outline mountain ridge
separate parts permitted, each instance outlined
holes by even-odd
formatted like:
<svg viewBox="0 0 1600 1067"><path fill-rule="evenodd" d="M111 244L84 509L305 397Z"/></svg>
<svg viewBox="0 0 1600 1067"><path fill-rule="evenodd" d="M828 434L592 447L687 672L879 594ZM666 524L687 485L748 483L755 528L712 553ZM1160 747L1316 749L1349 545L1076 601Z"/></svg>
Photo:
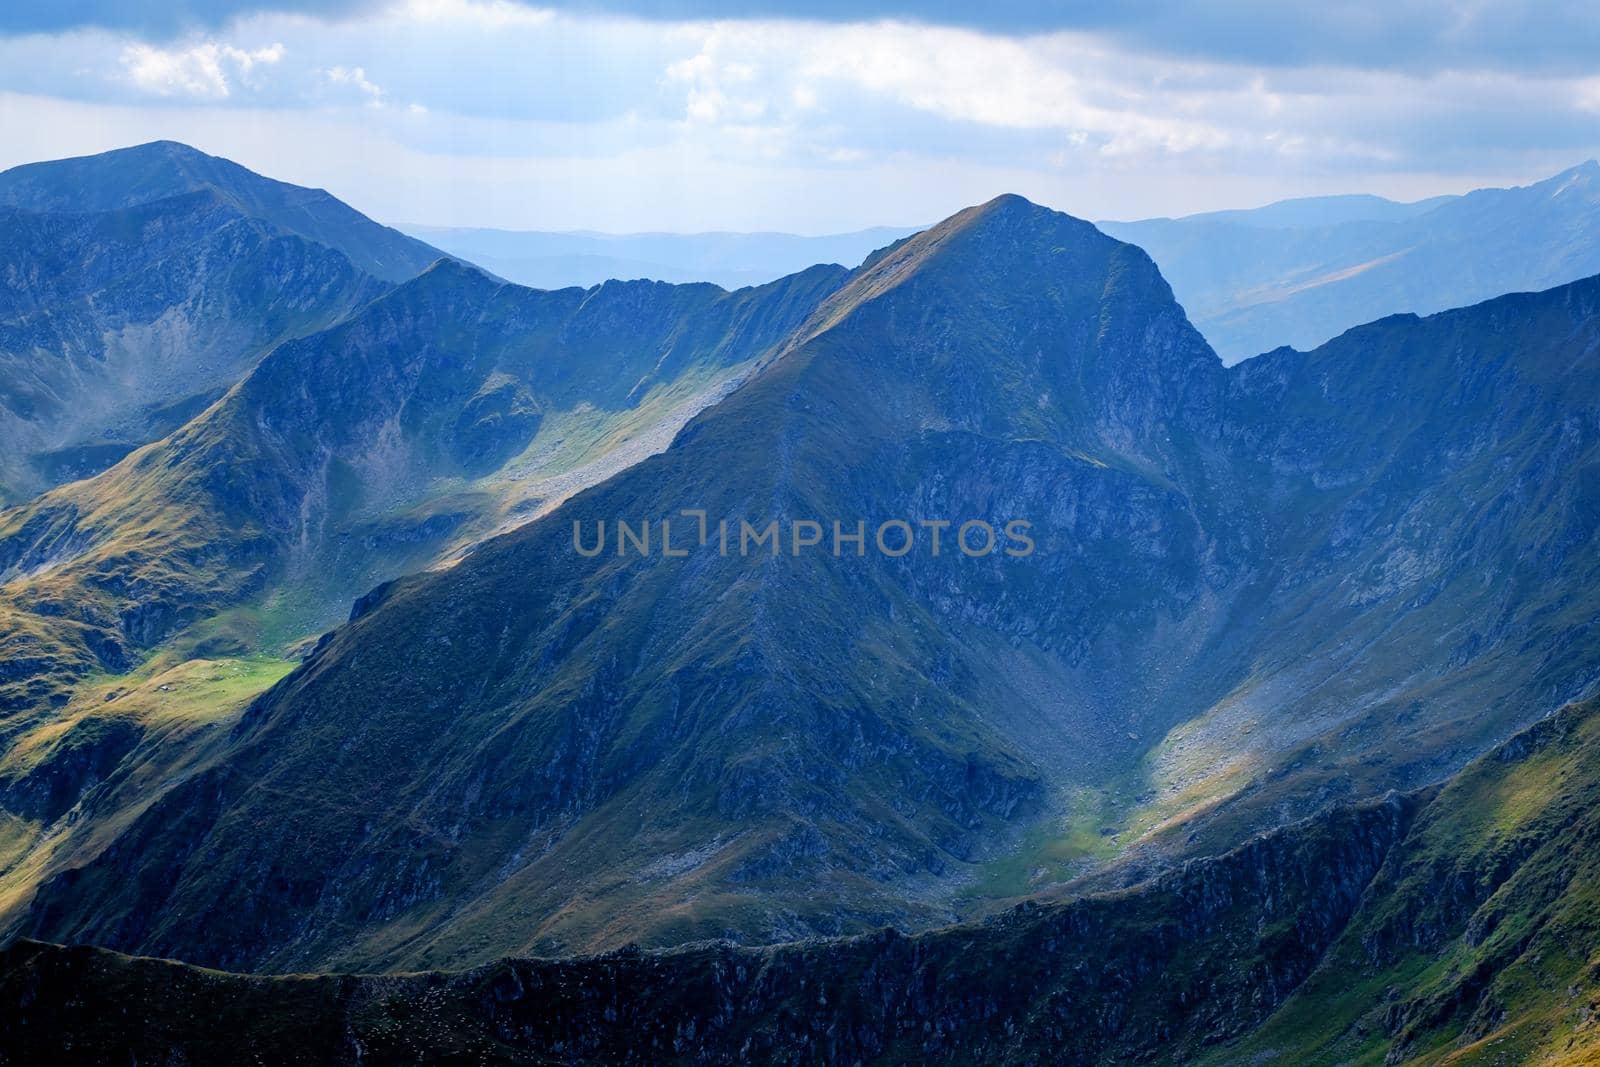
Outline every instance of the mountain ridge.
<svg viewBox="0 0 1600 1067"><path fill-rule="evenodd" d="M279 183L184 146L162 142L92 157L27 165L0 174L0 226L5 274L0 282L0 504L20 503L51 487L97 474L140 446L171 433L218 398L277 342L323 329L441 254L373 222L324 193Z"/></svg>
<svg viewBox="0 0 1600 1067"><path fill-rule="evenodd" d="M1145 247L1159 263L1194 320L1230 365L1285 344L1304 349L1320 345L1344 330L1390 313L1430 313L1480 302L1506 292L1544 289L1600 273L1600 246L1591 238L1600 212L1600 163L1589 161L1528 185L1502 189L1488 188L1417 204L1427 210L1379 213L1383 217L1316 218L1316 203L1290 201L1257 209L1169 219L1100 223L1109 234ZM1292 218L1297 203L1313 217Z"/></svg>
<svg viewBox="0 0 1600 1067"><path fill-rule="evenodd" d="M208 1058L214 1050L247 1048L261 1063L304 1062L308 1051L334 1062L357 1048L370 1063L409 1062L417 1055L487 1056L506 1062L737 1062L755 1055L782 1063L824 1058L866 1063L946 1062L1235 1063L1289 1057L1314 1066L1372 1059L1394 1064L1522 1062L1554 1066L1586 1063L1600 1043L1591 1015L1600 982L1581 948L1600 883L1594 860L1597 716L1593 702L1546 716L1438 787L1359 806L1340 807L1119 893L1022 906L977 923L909 936L888 929L845 939L751 948L712 943L563 960L500 960L464 973L273 978L232 975L100 950L14 941L0 955L0 1000L15 1007L10 1050L67 1048L98 1063L119 1056ZM93 1007L115 1001L115 1017Z"/></svg>
<svg viewBox="0 0 1600 1067"><path fill-rule="evenodd" d="M73 745L29 735L54 760L95 766L37 810L121 831L13 866L6 901L12 928L267 970L334 965L443 966L502 952L669 943L715 934L762 941L896 923L925 927L1131 859L1112 876L1133 880L1283 819L1446 774L1540 707L1593 683L1582 597L1565 602L1540 583L1553 569L1593 566L1589 489L1555 463L1587 464L1595 443L1592 284L1434 317L1384 320L1310 353L1283 352L1225 371L1147 254L1070 217L1005 196L880 251L854 272L824 269L799 282L715 401L699 409L661 450L439 572L389 582L267 694L196 731L191 773L132 803L121 771L129 737L72 703ZM455 277L497 295L493 315L473 296L454 318L419 309L419 352L370 319L372 343L338 348L351 324L285 346L234 394L289 399L308 368L324 365L355 413L382 391L359 375L409 374L410 360L436 360L400 452L468 413L492 443L549 421L559 386L611 404L684 354L669 304L739 308L763 295L637 284L530 294L446 263L387 299L399 303ZM571 525L675 517L688 506L714 519L1031 519L1044 534L1029 558L981 557L577 558ZM529 306L567 302L617 329L541 378L457 377L463 367L503 372L488 321L530 322ZM392 417L340 419L296 401L265 420L284 442ZM1475 589L1456 551L1511 576L1493 598ZM377 433L351 445L346 463L392 474ZM613 348L643 321L662 324L665 348ZM32 764L7 780L31 798L44 788ZM1477 509L1512 489L1491 523ZM1532 548L1506 555L1512 526ZM146 768L175 757L137 747ZM372 818L374 797L405 819Z"/></svg>
<svg viewBox="0 0 1600 1067"><path fill-rule="evenodd" d="M411 277L445 254L390 227L381 227L323 190L297 186L261 176L227 159L210 155L177 141L155 141L87 156L22 165L0 173L0 204L43 212L96 212L124 209L185 193L212 190L248 217L262 218L288 233L333 246L363 272L392 283Z"/></svg>

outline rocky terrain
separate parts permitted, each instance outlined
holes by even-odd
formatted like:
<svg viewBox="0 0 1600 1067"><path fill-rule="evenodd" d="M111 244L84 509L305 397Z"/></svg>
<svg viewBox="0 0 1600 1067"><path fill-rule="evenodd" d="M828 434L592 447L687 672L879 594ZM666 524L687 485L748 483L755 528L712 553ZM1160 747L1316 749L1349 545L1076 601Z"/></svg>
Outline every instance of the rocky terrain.
<svg viewBox="0 0 1600 1067"><path fill-rule="evenodd" d="M97 156L21 166L0 176L0 504L24 500L45 488L98 473L134 449L179 428L237 382L270 347L285 339L321 330L399 281L415 276L444 253L370 221L324 192L278 183L182 145L160 142Z"/></svg>
<svg viewBox="0 0 1600 1067"><path fill-rule="evenodd" d="M627 948L601 956L561 960L504 960L452 975L248 977L108 952L17 941L0 956L0 997L11 1023L0 1038L0 1056L23 1063L60 1055L85 1064L126 1062L389 1063L1072 1063L1588 1063L1600 1046L1598 970L1600 709L1572 706L1521 733L1441 788L1337 809L1128 890L1065 902L1026 904L982 922L907 937L889 930L856 937L748 949L712 942L659 953Z"/></svg>
<svg viewBox="0 0 1600 1067"><path fill-rule="evenodd" d="M898 1061L1319 1056L1328 1062L1475 1056L1481 1041L1552 1061L1589 1045L1591 696L1600 668L1600 277L1427 316L1395 315L1306 351L1276 350L1228 368L1191 324L1151 257L1086 222L1007 196L873 253L730 294L716 286L614 283L544 292L503 282L461 262L395 278L384 231L323 198L166 147L63 165L90 213L136 213L122 252L100 242L97 215L35 225L40 246L92 258L154 249L170 212L183 232L260 234L345 264L349 302L299 299L309 318L270 323L270 342L178 424L92 476L0 511L0 925L9 949L0 986L36 1020L101 1058L127 1057L120 1038L80 1010L127 989L153 1043L138 1058L204 1058L210 1033L180 1019L260 1003L273 1033L244 1026L265 1059L287 1055L286 1037L382 1061L414 1056L729 1062L748 1055ZM17 304L112 306L101 281L11 273ZM965 552L959 528L1023 523L1031 550ZM387 971L391 978L231 977L114 953L273 975ZM0 178L41 212L59 212L34 173ZM623 549L619 523L650 530L654 551ZM881 548L880 524L900 521L910 550ZM598 552L578 552L573 531L610 534Z"/></svg>
<svg viewBox="0 0 1600 1067"><path fill-rule="evenodd" d="M61 828L20 812L8 918L15 931L249 970L466 965L506 953L557 952L727 936L754 942L952 921L1017 896L1078 884L1125 884L1326 806L1426 786L1594 682L1594 481L1572 476L1596 457L1596 281L1433 316L1384 319L1308 354L1282 350L1227 371L1184 317L1148 256L1078 221L1008 196L890 247L847 276L826 270L741 294L663 286L543 294L502 286L460 267L437 268L326 335L282 347L217 410L149 453L148 463L213 496L198 511L258 524L281 561L327 540L324 498L271 494L343 480L370 495L422 461L471 464L462 423L491 395L490 467L526 444L543 412L585 397L616 404L635 373L582 379L596 349L534 346L520 331L562 300L627 337L645 321L698 324L710 346L643 347L636 368L670 377L673 358L749 363L743 384L690 420L670 446L440 571L383 585L294 672L237 717L218 720L188 773L162 775L156 793L118 789L114 771ZM1031 521L1034 553L717 553L579 556L572 527L676 517L686 507L729 522L861 516ZM69 716L88 731L115 703ZM56 750L37 732L24 751Z"/></svg>

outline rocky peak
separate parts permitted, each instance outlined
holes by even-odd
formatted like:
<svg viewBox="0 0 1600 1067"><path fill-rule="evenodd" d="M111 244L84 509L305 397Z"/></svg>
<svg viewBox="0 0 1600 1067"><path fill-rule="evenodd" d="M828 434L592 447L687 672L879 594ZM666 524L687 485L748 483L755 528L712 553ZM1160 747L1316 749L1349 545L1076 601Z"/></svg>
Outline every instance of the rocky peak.
<svg viewBox="0 0 1600 1067"><path fill-rule="evenodd" d="M413 276L444 254L419 241L372 221L323 190L302 187L264 177L236 163L173 141L159 141L94 155L19 166L0 174L0 204L40 212L93 212L112 211L203 190L213 190L248 216L270 223L281 231L337 249L362 271L386 281L396 282Z"/></svg>
<svg viewBox="0 0 1600 1067"><path fill-rule="evenodd" d="M1073 447L1152 457L1164 450L1170 423L1194 426L1210 420L1223 384L1221 362L1191 325L1152 260L1139 248L1116 240L1082 220L1009 194L968 209L869 258L848 285L814 317L811 340L829 335L828 348L856 352L888 396L910 385L950 423L998 433L1045 437Z"/></svg>

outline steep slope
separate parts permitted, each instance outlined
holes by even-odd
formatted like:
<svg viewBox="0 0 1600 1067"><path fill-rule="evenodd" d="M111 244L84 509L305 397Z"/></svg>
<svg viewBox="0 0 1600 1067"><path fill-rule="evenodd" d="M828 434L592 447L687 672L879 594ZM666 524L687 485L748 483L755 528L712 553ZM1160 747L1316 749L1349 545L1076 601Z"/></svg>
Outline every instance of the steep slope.
<svg viewBox="0 0 1600 1067"><path fill-rule="evenodd" d="M259 650L314 633L347 615L351 600L382 580L433 562L630 461L629 452L652 447L790 330L842 281L843 270L824 269L732 296L710 286L676 287L643 283L549 293L508 286L446 260L325 332L279 346L220 402L173 434L93 479L60 488L0 517L0 579L7 616L0 638L13 649L4 690L8 709L29 708L95 670L126 671L157 643L228 608L249 606L254 634L233 633ZM30 670L24 649L36 644L77 646L75 658L45 658Z"/></svg>
<svg viewBox="0 0 1600 1067"><path fill-rule="evenodd" d="M1600 708L1594 701L1565 708L1515 737L1461 773L1424 809L1367 891L1367 900L1307 983L1249 1040L1214 1057L1218 1064L1241 1062L1465 1064L1469 1063L1584 1064L1600 1054Z"/></svg>
<svg viewBox="0 0 1600 1067"><path fill-rule="evenodd" d="M113 212L199 192L208 192L243 216L263 222L278 231L334 249L365 274L393 284L413 277L442 256L439 249L375 222L322 190L300 187L261 176L230 161L173 141L158 141L95 155L22 165L0 173L0 204L34 213L75 214Z"/></svg>
<svg viewBox="0 0 1600 1067"><path fill-rule="evenodd" d="M1475 763L1442 789L1331 811L1129 890L1066 902L1026 904L986 921L907 937L891 932L754 949L715 944L564 960L505 960L459 974L267 978L233 975L104 951L16 941L0 957L0 1001L11 1024L0 1038L0 1054L21 1060L71 1053L78 1062L216 1062L246 1054L259 1063L464 1061L523 1063L1031 1063L1586 1064L1600 1051L1600 707L1591 702L1548 717Z"/></svg>
<svg viewBox="0 0 1600 1067"><path fill-rule="evenodd" d="M1283 501L1258 566L1248 578L1261 598L1232 624L1256 635L1248 671L1225 700L1168 738L1150 756L1154 782L1235 779L1208 848L1234 840L1236 808L1300 814L1325 801L1436 780L1523 725L1519 715L1591 694L1600 676L1600 478L1600 278L1536 294L1514 295L1424 319L1398 316L1351 331L1311 353L1276 352L1234 368L1229 432L1263 467L1250 478Z"/></svg>
<svg viewBox="0 0 1600 1067"><path fill-rule="evenodd" d="M1516 291L1544 289L1600 272L1600 164L1591 161L1527 187L1483 190L1413 205L1356 205L1345 198L1274 205L1255 210L1101 225L1106 232L1147 249L1159 265L1195 322L1228 364L1282 345L1310 348L1350 327L1393 313L1427 314Z"/></svg>
<svg viewBox="0 0 1600 1067"><path fill-rule="evenodd" d="M1182 721L1183 706L1151 708L1154 724L1116 714L1116 700L1170 652L1158 620L1181 614L1200 594L1210 515L1197 514L1173 480L1200 476L1209 453L1187 439L1216 416L1223 375L1143 254L1067 217L1006 197L884 251L818 310L771 365L688 426L671 448L440 574L394 586L247 717L225 768L182 784L158 807L194 813L191 831L174 835L154 808L110 865L162 863L175 877L158 891L121 871L50 887L45 897L113 894L79 936L233 963L282 967L332 959L461 960L513 946L671 939L724 930L759 938L950 915L948 896L1017 819L1038 811L1052 785L1024 746L1050 752L1053 774L1094 777L1137 755L1133 729ZM676 517L682 508L705 508L709 524L782 521L986 520L997 532L1015 518L1049 529L1037 554L969 557L950 544L901 556L749 553L582 557L573 550L572 525ZM268 838L245 832L286 794L300 796L305 822ZM408 819L375 825L360 812L375 789ZM243 937L230 916L275 916ZM1130 551L1164 565L1123 566ZM212 860L190 866L167 848ZM1203 633L1204 610L1186 624Z"/></svg>
<svg viewBox="0 0 1600 1067"><path fill-rule="evenodd" d="M241 378L264 352L282 340L322 329L399 281L418 273L442 253L371 222L324 193L281 184L184 146L163 142L86 158L23 166L0 174L0 503L27 499L42 489L97 473L134 449L181 426Z"/></svg>
<svg viewBox="0 0 1600 1067"><path fill-rule="evenodd" d="M1437 781L1547 709L1594 688L1596 656L1600 279L1439 315L1382 320L1310 353L1281 351L1226 372L1183 316L1148 257L1078 221L1004 197L883 250L846 279L825 271L777 317L737 388L689 422L670 447L439 572L381 587L297 670L213 739L190 775L159 775L154 793L83 793L66 846L10 867L6 920L37 935L249 968L440 966L501 955L729 935L750 941L942 921L1087 875L1120 884L1332 804ZM450 434L484 370L502 367L501 322L530 322L527 302L568 299L506 287L465 319L420 315L422 364L444 369L397 406L340 376L361 363L337 345L316 390L301 390L302 366L270 360L235 396L286 396L287 407L256 409L223 438L291 457L264 485L335 456L378 498L454 448ZM328 543L315 494L278 506L250 481L250 458L211 466L252 513L287 517L270 543ZM1033 552L967 554L952 542L963 522L1029 522ZM528 391L536 405L580 366L623 389L607 362L554 360L563 373ZM650 529L655 552L619 551L619 520ZM730 302L764 299L707 288L689 323ZM576 298L599 314L604 297L676 290L609 286ZM612 536L593 557L576 550L575 526L589 544L604 523ZM833 521L866 537L833 551ZM47 600L33 617L84 623ZM952 521L935 556L927 521ZM742 522L782 540L750 547ZM608 312L621 338L639 324Z"/></svg>
<svg viewBox="0 0 1600 1067"><path fill-rule="evenodd" d="M461 974L265 978L231 975L99 950L16 942L0 955L0 1003L12 1021L0 1051L24 1058L61 1050L89 1063L174 1059L207 1064L248 1052L258 1062L462 1062L658 1064L663 1063L1008 1063L1101 1064L1184 1061L1196 1051L1255 1026L1301 981L1362 900L1362 890L1405 832L1415 802L1397 798L1284 831L1132 891L1059 904L1025 905L986 922L907 937L888 929L856 938L753 948L710 943L657 954L628 949L602 956L561 960L507 960ZM123 1009L109 1024L106 1004Z"/></svg>
<svg viewBox="0 0 1600 1067"><path fill-rule="evenodd" d="M97 853L111 834L225 747L240 704L285 673L284 647L345 618L354 599L387 578L435 564L663 447L685 420L725 391L844 281L842 268L820 268L770 286L729 294L712 287L631 283L547 294L507 285L446 261L324 332L279 347L221 401L177 432L91 480L61 487L0 519L0 911L26 901L40 877Z"/></svg>

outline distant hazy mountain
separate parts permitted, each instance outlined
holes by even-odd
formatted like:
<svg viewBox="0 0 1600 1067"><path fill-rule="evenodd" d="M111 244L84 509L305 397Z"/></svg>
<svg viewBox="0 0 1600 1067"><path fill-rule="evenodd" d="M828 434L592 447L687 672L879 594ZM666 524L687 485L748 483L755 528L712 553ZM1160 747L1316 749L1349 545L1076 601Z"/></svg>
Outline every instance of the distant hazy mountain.
<svg viewBox="0 0 1600 1067"><path fill-rule="evenodd" d="M1228 364L1282 345L1311 348L1353 326L1393 313L1427 314L1484 300L1503 293L1544 289L1600 272L1600 165L1592 161L1533 185L1399 204L1368 195L1287 201L1254 210L1217 212L1184 218L1099 223L1104 231L1143 247L1156 261L1196 325Z"/></svg>
<svg viewBox="0 0 1600 1067"><path fill-rule="evenodd" d="M0 504L26 498L49 486L94 474L133 449L177 428L234 384L267 349L281 340L321 329L444 254L368 219L323 192L278 183L180 144L159 142L96 156L23 166L0 174Z"/></svg>
<svg viewBox="0 0 1600 1067"><path fill-rule="evenodd" d="M1289 229L1322 227L1351 222L1372 221L1390 222L1413 218L1456 198L1452 196L1442 196L1405 204L1369 194L1351 194L1290 199L1251 209L1214 211L1187 216L1175 221L1188 224L1211 223L1235 223L1260 227ZM1149 222L1161 222L1170 220L1145 220ZM1123 225L1115 222L1102 225Z"/></svg>
<svg viewBox="0 0 1600 1067"><path fill-rule="evenodd" d="M857 265L871 252L915 231L910 229L882 227L835 235L807 236L780 233L616 234L415 227L410 231L445 250L519 284L540 288L588 287L610 279L649 279L672 282L706 281L731 289L768 282L817 264Z"/></svg>
<svg viewBox="0 0 1600 1067"><path fill-rule="evenodd" d="M428 459L455 471L471 441L509 455L586 375L610 408L642 372L667 373L691 323L767 352L738 387L692 419L667 447L443 569L381 586L293 672L251 704L175 721L151 674L92 685L21 729L0 772L22 857L2 873L9 928L35 935L264 970L451 965L518 952L734 937L752 941L935 923L1120 862L1127 877L1339 803L1433 783L1544 711L1595 686L1600 655L1600 484L1579 476L1600 458L1600 278L1444 313L1369 323L1308 354L1285 350L1225 370L1187 320L1148 256L1085 223L1005 196L783 296L645 285L530 295L454 266L433 270L340 327L279 349L212 415L118 469L118 500L145 484L163 488L128 518L53 493L54 508L15 511L1 547L18 568L14 596L33 609L36 645L141 633L174 589L270 580L263 541L292 567L349 520L340 499L382 499ZM684 556L575 552L573 526L675 518L702 507L709 521L1030 520L1037 550L1023 557L959 552L748 554L692 545ZM172 501L228 517L186 543L165 531ZM1273 940L1272 954L1308 951L1296 935ZM97 531L128 529L103 556ZM664 311L703 300L681 324ZM575 319L539 311L570 299Z"/></svg>

